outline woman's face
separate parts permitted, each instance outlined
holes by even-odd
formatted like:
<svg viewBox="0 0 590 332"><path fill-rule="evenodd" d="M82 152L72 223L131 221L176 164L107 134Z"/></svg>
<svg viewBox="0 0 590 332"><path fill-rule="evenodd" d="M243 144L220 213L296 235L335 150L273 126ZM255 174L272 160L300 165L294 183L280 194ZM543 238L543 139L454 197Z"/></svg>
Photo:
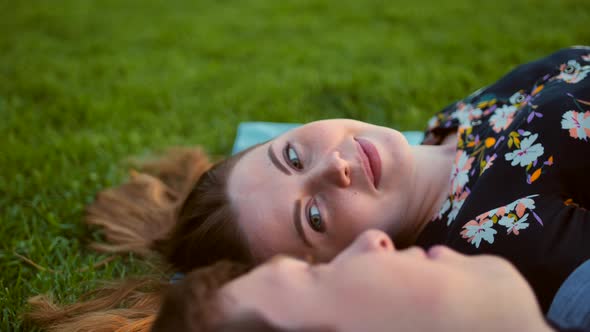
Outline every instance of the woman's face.
<svg viewBox="0 0 590 332"><path fill-rule="evenodd" d="M380 229L394 235L404 232L404 217L411 184L413 160L407 141L400 132L387 128L351 120L325 120L311 123L288 132L250 151L236 164L230 175L228 186L230 200L238 216L239 226L245 235L255 257L262 260L278 253L285 253L301 257L311 256L321 261L327 261L348 245L361 232L370 228Z"/></svg>
<svg viewBox="0 0 590 332"><path fill-rule="evenodd" d="M304 328L329 327L336 331L389 331L393 328L402 331L447 331L470 330L469 326L493 330L505 330L524 331L529 329L518 327L532 317L542 317L532 291L525 281L507 261L491 256L465 256L442 246L433 247L427 252L417 247L397 252L386 234L376 230L370 230L361 234L351 245L328 264L311 265L301 260L285 257L274 259L224 286L220 293L221 305L228 319L253 312L258 314L277 326L295 329ZM498 328L489 328L488 323L500 324ZM506 311L517 313L510 316Z"/></svg>

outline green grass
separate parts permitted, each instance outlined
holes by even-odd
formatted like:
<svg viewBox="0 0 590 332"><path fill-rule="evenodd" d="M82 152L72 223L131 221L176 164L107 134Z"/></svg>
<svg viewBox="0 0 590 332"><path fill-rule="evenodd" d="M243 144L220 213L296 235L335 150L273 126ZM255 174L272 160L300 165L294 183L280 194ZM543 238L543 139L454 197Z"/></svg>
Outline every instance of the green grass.
<svg viewBox="0 0 590 332"><path fill-rule="evenodd" d="M179 0L146 1L98 0L29 1L0 1L0 311L0 331L24 329L19 317L28 296L51 291L61 301L73 301L81 292L96 285L97 280L117 278L149 269L132 256L122 257L98 269L86 268L106 257L86 249L86 244L101 235L88 230L82 223L83 209L100 189L122 182L127 171L121 161L129 155L141 155L172 145L203 144L212 154L228 154L239 122L255 120L301 122L330 117L348 117L404 129L422 129L428 116L447 104L492 81L517 64L540 57L559 48L590 41L590 4L585 0L526 1L512 0L478 1L288 0L211 1ZM28 265L19 255L27 257L47 270Z"/></svg>

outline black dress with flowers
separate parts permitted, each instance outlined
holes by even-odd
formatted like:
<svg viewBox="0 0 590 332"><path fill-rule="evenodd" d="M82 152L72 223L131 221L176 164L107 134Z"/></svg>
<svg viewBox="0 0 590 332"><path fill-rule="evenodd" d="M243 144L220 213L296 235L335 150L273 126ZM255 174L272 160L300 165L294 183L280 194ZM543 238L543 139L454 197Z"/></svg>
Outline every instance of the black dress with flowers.
<svg viewBox="0 0 590 332"><path fill-rule="evenodd" d="M456 130L459 134L456 156L451 177L451 191L441 209L420 235L416 244L426 247L436 244L443 244L467 254L491 253L505 257L513 263L531 284L544 310L547 311L553 297L561 284L574 269L590 257L590 179L590 47L571 47L541 59L518 67L495 83L474 93L467 98L452 104L436 115L429 122L427 134L442 137L447 132Z"/></svg>

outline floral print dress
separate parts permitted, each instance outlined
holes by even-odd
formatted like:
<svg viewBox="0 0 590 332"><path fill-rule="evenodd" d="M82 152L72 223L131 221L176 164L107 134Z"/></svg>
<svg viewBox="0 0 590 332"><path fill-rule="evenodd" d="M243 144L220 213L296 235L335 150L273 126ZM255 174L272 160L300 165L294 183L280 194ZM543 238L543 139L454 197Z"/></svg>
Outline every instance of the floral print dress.
<svg viewBox="0 0 590 332"><path fill-rule="evenodd" d="M436 244L444 244L466 254L488 253L503 256L512 262L531 284L544 310L548 309L552 299L561 284L576 267L590 257L590 122L590 47L573 47L561 50L544 58L518 67L496 82L447 107L429 121L427 135L442 137L453 130L458 132L457 150L450 180L450 191L446 200L438 213L419 236L416 244L426 247Z"/></svg>

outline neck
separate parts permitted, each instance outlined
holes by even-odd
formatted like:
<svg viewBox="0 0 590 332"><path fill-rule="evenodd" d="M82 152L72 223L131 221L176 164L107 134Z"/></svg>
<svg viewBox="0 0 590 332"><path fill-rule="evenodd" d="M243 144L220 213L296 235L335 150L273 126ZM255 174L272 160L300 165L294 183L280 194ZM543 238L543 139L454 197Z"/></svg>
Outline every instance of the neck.
<svg viewBox="0 0 590 332"><path fill-rule="evenodd" d="M413 244L423 229L433 218L437 214L448 195L450 188L450 176L454 159L456 154L456 144L450 141L450 144L438 145L421 145L412 147L412 150L415 162L412 177L412 194L409 198L409 201L406 218L410 223L407 227L409 244Z"/></svg>

